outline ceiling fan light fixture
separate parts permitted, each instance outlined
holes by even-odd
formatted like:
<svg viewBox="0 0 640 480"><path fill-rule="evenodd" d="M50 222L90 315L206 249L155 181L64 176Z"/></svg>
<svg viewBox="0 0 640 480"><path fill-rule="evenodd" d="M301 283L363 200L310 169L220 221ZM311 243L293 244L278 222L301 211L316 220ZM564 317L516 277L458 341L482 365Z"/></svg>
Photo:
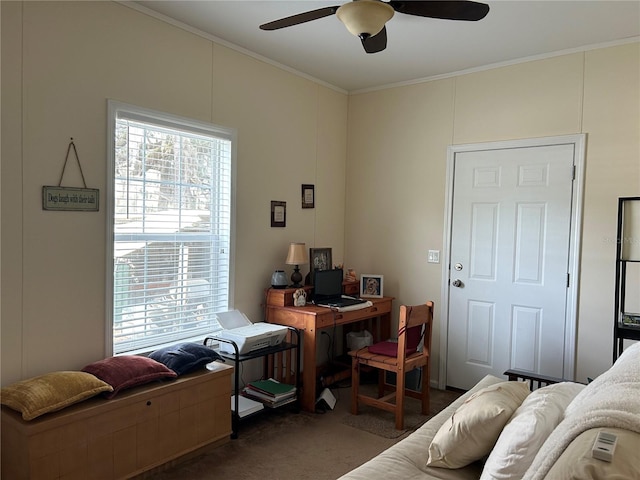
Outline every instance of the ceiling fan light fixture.
<svg viewBox="0 0 640 480"><path fill-rule="evenodd" d="M341 5L336 12L338 19L343 23L350 33L360 38L364 38L378 34L383 28L388 20L392 18L394 14L394 10L390 5L379 0L357 0Z"/></svg>

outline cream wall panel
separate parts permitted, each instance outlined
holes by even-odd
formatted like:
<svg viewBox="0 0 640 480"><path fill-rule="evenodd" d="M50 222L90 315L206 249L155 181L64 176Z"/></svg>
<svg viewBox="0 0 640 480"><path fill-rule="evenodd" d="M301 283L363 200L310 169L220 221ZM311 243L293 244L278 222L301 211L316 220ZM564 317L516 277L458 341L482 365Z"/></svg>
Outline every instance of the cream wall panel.
<svg viewBox="0 0 640 480"><path fill-rule="evenodd" d="M367 273L385 274L385 292L396 297L396 305L420 300L414 290L417 286L426 289L428 297L439 298L441 267L426 263L426 250L442 248L446 145L580 133L587 133L586 181L582 241L576 378L581 381L596 376L608 368L611 363L614 267L615 211L617 196L640 194L640 116L639 45L634 44L551 58L465 75L452 79L352 96L349 106L346 251L349 265ZM434 335L434 356L439 354L439 319L437 314ZM433 362L433 380L437 378L437 362ZM413 160L424 157L424 165Z"/></svg>
<svg viewBox="0 0 640 480"><path fill-rule="evenodd" d="M21 129L22 123L21 107L22 35L22 5L16 2L0 2L1 30L2 34L1 51L2 64L1 75L1 115L2 135L0 176L2 197L0 201L2 224L0 228L0 254L1 274L0 287L2 294L0 305L0 319L1 323L0 349L4 358L12 360L1 362L0 378L10 382L19 380L22 367L22 271L22 192L21 188L23 180L20 159L22 155Z"/></svg>
<svg viewBox="0 0 640 480"><path fill-rule="evenodd" d="M316 198L315 209L306 211L315 218L313 243L308 246L317 248L328 247L332 248L332 259L334 264L341 264L345 261L344 244L345 233L346 177L347 133L347 96L323 87L318 87L318 129L317 152L315 164L315 192Z"/></svg>
<svg viewBox="0 0 640 480"><path fill-rule="evenodd" d="M23 322L25 363L23 375L29 376L49 370L76 367L105 356L105 274L106 99L115 98L147 107L201 119L210 119L211 44L203 39L166 25L115 3L97 2L24 2L24 56L23 75L24 111L23 152L24 192L24 299ZM51 212L41 210L41 186L58 184L70 136L76 142L87 186L101 189L102 201L99 213ZM63 181L64 186L82 186L80 173L71 157ZM70 343L74 348L61 348Z"/></svg>
<svg viewBox="0 0 640 480"><path fill-rule="evenodd" d="M260 321L263 289L269 285L272 270L284 267L288 243L295 240L312 244L316 235L343 245L344 202L325 203L326 216L335 215L341 225L336 234L316 231L315 210L301 210L300 184L317 182L316 167L319 157L344 172L347 97L185 31L114 2L2 2L3 15L2 44L3 97L13 100L3 105L3 112L24 122L2 125L3 175L2 206L11 199L13 212L3 217L2 278L16 287L2 289L2 383L57 369L76 369L105 355L105 324L106 144L106 103L108 98L238 129L237 232L235 283L236 306ZM87 184L101 190L102 204L98 213L46 212L41 209L41 186L58 183L69 138L75 138ZM287 200L287 229L270 228L270 200ZM81 185L80 175L72 157L66 170L63 186ZM334 135L337 144L317 149L318 139ZM24 175L5 188L5 171ZM5 152L12 152L11 164L5 164ZM9 253L13 260L3 262Z"/></svg>
<svg viewBox="0 0 640 480"><path fill-rule="evenodd" d="M575 133L580 131L583 63L582 53L525 63L461 76L456 79L455 124L453 144L460 144L487 141L539 137Z"/></svg>
<svg viewBox="0 0 640 480"><path fill-rule="evenodd" d="M275 269L284 269L289 277L294 268L284 264L290 242L303 242L309 247L314 247L316 235L342 249L344 217L344 169L346 150L346 95L333 93L324 87L223 47L215 46L214 114L217 122L238 128L237 189L236 292L235 305L255 320L262 319L261 299ZM301 209L301 184L316 184L316 196L322 196L327 186L324 173L326 167L338 174L337 202L317 201L315 209ZM271 228L270 223L270 204L272 200L287 202L286 228ZM325 217L334 217L338 225L337 230L329 230L330 224L317 229L316 220L324 212ZM335 143L326 146L326 136L336 138ZM301 265L301 273L306 276L308 265Z"/></svg>
<svg viewBox="0 0 640 480"><path fill-rule="evenodd" d="M427 264L428 249L442 250L444 200L447 148L452 138L454 80L448 79L352 96L350 101L347 176L346 266L355 268L357 273L384 274L384 294L394 296L394 323L396 322L399 303L418 304L432 299L435 303L435 316L433 338L434 358L431 372L438 373L440 313L441 264Z"/></svg>
<svg viewBox="0 0 640 480"><path fill-rule="evenodd" d="M602 372L611 363L614 298L617 205L618 196L640 196L640 44L636 43L618 47L591 51L585 54L584 130L588 135L588 152L584 210L582 266L580 281L581 290L579 312L577 379L583 380L587 377ZM637 278L627 288L627 297L632 302L628 307L640 310L640 285Z"/></svg>

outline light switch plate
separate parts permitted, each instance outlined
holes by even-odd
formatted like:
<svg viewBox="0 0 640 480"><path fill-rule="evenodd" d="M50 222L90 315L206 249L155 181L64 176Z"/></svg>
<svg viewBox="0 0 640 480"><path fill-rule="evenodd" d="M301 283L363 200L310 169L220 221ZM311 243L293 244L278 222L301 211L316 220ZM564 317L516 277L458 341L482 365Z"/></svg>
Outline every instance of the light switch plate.
<svg viewBox="0 0 640 480"><path fill-rule="evenodd" d="M439 263L439 261L440 251L436 250L428 250L428 263Z"/></svg>

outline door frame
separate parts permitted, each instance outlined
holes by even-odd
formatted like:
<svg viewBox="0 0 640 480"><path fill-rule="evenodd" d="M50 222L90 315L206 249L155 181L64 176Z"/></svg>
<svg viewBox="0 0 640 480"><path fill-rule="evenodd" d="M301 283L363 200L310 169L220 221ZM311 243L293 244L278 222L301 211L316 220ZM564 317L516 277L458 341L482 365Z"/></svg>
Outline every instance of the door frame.
<svg viewBox="0 0 640 480"><path fill-rule="evenodd" d="M586 134L567 135L469 144L452 145L448 146L445 192L445 226L444 230L441 293L441 316L438 389L446 389L449 315L449 304L451 249L451 231L453 223L453 196L456 153L466 152L562 145L570 144L574 146L574 162L575 168L571 203L571 222L568 271L570 281L567 290L567 305L565 319L565 334L563 368L563 378L570 380L575 379L575 367L579 279L584 185Z"/></svg>

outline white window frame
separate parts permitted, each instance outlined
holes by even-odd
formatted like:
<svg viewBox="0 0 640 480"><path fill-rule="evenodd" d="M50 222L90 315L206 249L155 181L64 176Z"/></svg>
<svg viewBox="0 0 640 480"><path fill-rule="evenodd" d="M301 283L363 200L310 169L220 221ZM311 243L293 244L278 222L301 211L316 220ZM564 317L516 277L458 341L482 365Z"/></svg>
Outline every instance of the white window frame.
<svg viewBox="0 0 640 480"><path fill-rule="evenodd" d="M209 134L231 140L231 161L230 226L228 296L228 308L232 309L234 301L235 229L236 158L237 146L237 131L233 129L149 109L113 100L107 100L107 194L104 202L106 210L107 223L106 254L106 292L105 351L115 355L114 344L114 223L115 207L114 203L115 195L115 147L116 121L119 113L123 113L128 117L147 121L161 126L200 133ZM188 338L156 344L136 350L131 350L123 353L130 354L147 352L181 341L202 341L206 336L199 334ZM212 331L208 335L216 333Z"/></svg>

